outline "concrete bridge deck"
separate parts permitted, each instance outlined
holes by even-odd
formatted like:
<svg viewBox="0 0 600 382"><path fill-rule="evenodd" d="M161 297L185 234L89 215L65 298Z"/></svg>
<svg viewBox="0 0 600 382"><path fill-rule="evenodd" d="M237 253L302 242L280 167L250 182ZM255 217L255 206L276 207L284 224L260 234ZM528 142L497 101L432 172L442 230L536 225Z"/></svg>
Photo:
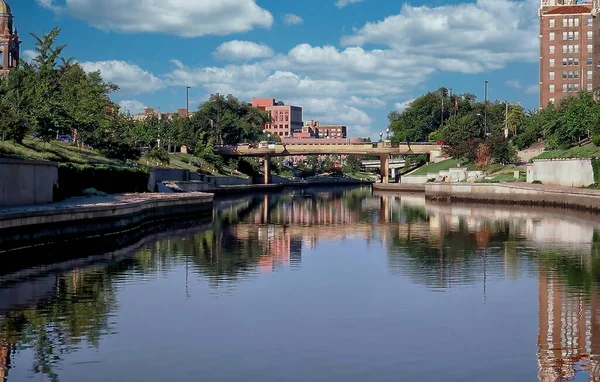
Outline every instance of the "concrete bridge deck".
<svg viewBox="0 0 600 382"><path fill-rule="evenodd" d="M403 143L393 146L391 144L379 143L343 144L283 144L279 143L261 147L254 148L248 145L228 146L219 147L215 148L215 153L224 156L240 156L261 157L313 155L373 155L377 156L386 155L420 155L441 152L442 146L432 143Z"/></svg>

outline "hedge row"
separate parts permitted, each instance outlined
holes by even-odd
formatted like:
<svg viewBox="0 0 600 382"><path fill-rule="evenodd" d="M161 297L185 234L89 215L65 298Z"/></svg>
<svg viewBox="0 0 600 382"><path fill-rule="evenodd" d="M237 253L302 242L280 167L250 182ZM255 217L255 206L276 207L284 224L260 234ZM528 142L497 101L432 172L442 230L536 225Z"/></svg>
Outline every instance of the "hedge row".
<svg viewBox="0 0 600 382"><path fill-rule="evenodd" d="M83 195L83 190L91 188L110 194L132 192L146 192L147 188L149 173L147 169L143 167L128 167L122 166L100 165L77 164L71 163L60 163L58 169L58 186L55 193L55 199L60 200L70 197Z"/></svg>

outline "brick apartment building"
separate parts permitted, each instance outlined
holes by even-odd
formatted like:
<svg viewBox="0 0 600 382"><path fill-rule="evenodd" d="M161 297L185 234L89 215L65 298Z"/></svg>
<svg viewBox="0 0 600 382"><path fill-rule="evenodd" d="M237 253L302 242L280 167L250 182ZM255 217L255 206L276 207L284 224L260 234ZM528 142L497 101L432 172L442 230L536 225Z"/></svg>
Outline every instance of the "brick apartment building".
<svg viewBox="0 0 600 382"><path fill-rule="evenodd" d="M134 115L132 118L135 120L140 121L144 120L149 117L154 116L160 120L164 119L171 120L176 114L181 118L185 118L186 115L193 116L193 112L188 113L186 108L181 108L176 111L178 112L172 112L162 113L160 110L156 111L152 108L144 108L144 112Z"/></svg>
<svg viewBox="0 0 600 382"><path fill-rule="evenodd" d="M319 121L313 120L305 121L301 133L295 133L292 135L296 138L347 138L347 126L343 125L321 125Z"/></svg>
<svg viewBox="0 0 600 382"><path fill-rule="evenodd" d="M273 135L277 135L281 137L288 137L294 135L292 134L302 132L303 123L302 122L302 107L286 105L271 98L253 98L252 102L252 106L268 112L271 118L271 122L264 125L263 128Z"/></svg>
<svg viewBox="0 0 600 382"><path fill-rule="evenodd" d="M597 16L600 0L579 1L575 0L540 0L539 16L540 24L540 107L546 107L551 102L557 104L563 97L574 95L580 91L596 91L600 82L598 66L600 62L599 58L600 46L600 26Z"/></svg>

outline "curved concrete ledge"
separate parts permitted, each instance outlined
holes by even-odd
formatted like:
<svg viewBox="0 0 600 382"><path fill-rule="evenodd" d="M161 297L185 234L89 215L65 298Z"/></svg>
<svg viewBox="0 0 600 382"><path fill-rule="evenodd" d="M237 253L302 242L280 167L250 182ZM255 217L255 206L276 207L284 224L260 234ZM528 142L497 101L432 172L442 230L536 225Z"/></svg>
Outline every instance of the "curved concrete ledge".
<svg viewBox="0 0 600 382"><path fill-rule="evenodd" d="M373 190L385 191L408 192L414 192L425 193L425 184L401 183L373 183Z"/></svg>
<svg viewBox="0 0 600 382"><path fill-rule="evenodd" d="M483 184L432 184L425 185L425 196L426 200L446 202L466 202L491 204L522 205L548 207L562 208L595 212L600 212L600 191L558 186L538 185L523 183Z"/></svg>
<svg viewBox="0 0 600 382"><path fill-rule="evenodd" d="M211 216L214 195L202 193L186 193L184 194L127 194L107 197L75 198L64 202L39 206L28 206L0 209L0 253L5 251L30 247L43 244L121 233L138 228L148 223L176 218Z"/></svg>

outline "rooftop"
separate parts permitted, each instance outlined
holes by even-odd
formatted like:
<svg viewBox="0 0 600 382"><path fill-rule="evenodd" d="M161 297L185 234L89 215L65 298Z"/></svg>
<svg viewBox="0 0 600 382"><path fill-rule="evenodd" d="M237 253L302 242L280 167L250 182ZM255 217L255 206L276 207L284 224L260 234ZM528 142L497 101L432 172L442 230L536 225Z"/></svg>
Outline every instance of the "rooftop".
<svg viewBox="0 0 600 382"><path fill-rule="evenodd" d="M569 14L575 14L590 13L592 10L592 5L591 4L587 5L572 5L560 6L545 12L546 15Z"/></svg>

